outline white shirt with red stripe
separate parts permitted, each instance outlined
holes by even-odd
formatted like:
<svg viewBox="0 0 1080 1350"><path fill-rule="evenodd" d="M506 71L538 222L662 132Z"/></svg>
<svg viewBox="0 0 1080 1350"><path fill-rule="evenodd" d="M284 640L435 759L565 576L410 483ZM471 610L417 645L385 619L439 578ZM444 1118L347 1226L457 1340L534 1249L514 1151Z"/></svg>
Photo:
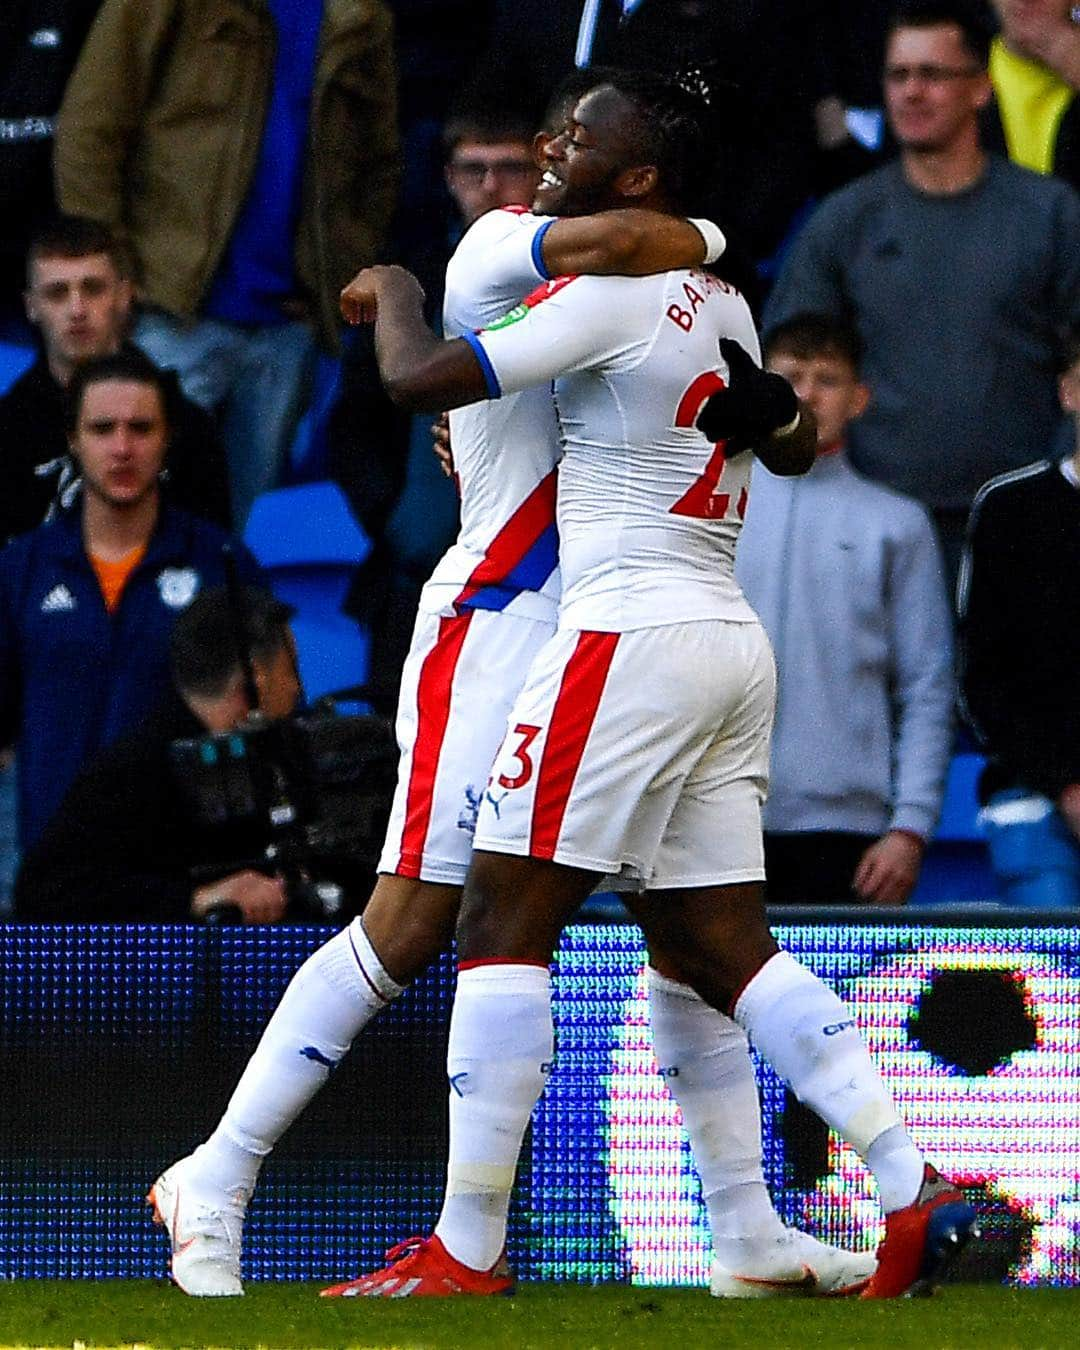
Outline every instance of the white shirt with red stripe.
<svg viewBox="0 0 1080 1350"><path fill-rule="evenodd" d="M564 449L559 471L558 523L563 594L559 624L565 628L616 632L699 619L757 621L733 575L735 548L747 505L752 457L747 451L726 461L722 446L712 446L693 423L708 395L722 387L728 373L716 344L721 336L733 337L759 362L759 344L747 304L733 287L701 271L679 271L651 277L577 277L551 282L503 320L469 339L483 365L493 397L517 396L518 391L553 380Z"/></svg>
<svg viewBox="0 0 1080 1350"><path fill-rule="evenodd" d="M451 441L461 496L461 525L457 541L440 561L422 594L421 607L426 613L454 614L477 608L554 622L560 590L555 515L556 467L561 451L549 380L541 386L523 390L509 398L475 404L451 413ZM534 216L521 208L505 208L484 214L465 234L447 267L443 327L448 338L467 334L497 320L547 277L539 245L553 219Z"/></svg>

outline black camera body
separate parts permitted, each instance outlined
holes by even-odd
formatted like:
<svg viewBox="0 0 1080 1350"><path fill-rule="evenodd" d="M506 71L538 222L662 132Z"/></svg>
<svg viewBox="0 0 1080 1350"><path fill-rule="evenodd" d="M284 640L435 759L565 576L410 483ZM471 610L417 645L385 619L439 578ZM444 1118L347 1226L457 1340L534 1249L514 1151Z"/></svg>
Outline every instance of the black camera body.
<svg viewBox="0 0 1080 1350"><path fill-rule="evenodd" d="M199 833L218 842L225 853L235 849L227 862L198 870L218 875L248 867L278 872L287 879L291 899L299 910L326 917L338 909L327 881L372 870L381 850L396 780L398 752L391 721L378 715L344 713L328 698L308 711L270 722L257 713L235 730L172 742L169 753L174 775Z"/></svg>

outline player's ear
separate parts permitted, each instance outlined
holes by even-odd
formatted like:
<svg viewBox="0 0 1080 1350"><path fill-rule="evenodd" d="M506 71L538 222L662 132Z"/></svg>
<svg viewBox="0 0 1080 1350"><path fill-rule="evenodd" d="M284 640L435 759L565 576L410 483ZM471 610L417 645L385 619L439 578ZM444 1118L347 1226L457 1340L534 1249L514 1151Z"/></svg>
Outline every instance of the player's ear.
<svg viewBox="0 0 1080 1350"><path fill-rule="evenodd" d="M616 179L616 188L622 196L634 199L644 199L657 189L659 178L659 171L655 165L643 165L624 170Z"/></svg>

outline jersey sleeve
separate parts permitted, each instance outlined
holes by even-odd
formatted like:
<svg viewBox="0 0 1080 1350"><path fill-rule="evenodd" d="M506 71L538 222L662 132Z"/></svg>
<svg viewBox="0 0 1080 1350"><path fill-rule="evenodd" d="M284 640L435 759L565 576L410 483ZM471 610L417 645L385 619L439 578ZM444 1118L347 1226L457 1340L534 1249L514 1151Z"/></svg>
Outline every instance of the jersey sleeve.
<svg viewBox="0 0 1080 1350"><path fill-rule="evenodd" d="M644 279L633 279L628 290L626 278L592 277L560 277L538 288L515 308L479 333L463 335L472 347L484 371L491 399L550 382L561 375L620 362L631 356L639 345L626 336L640 328L633 320L634 297L642 292Z"/></svg>
<svg viewBox="0 0 1080 1350"><path fill-rule="evenodd" d="M464 235L447 266L444 306L444 331L449 335L456 335L480 328L498 319L543 281L550 280L542 258L542 240L556 218L543 218L509 208L489 212L478 219Z"/></svg>

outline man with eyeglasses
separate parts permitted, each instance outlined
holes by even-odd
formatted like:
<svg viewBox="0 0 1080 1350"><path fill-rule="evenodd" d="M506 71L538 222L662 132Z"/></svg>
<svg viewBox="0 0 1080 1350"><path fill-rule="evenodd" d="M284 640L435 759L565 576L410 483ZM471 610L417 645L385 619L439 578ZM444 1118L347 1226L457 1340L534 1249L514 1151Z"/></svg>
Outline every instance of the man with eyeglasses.
<svg viewBox="0 0 1080 1350"><path fill-rule="evenodd" d="M489 103L482 103L473 108L463 109L449 119L444 130L445 180L461 218L461 232L488 211L506 206L531 204L540 174L532 148L534 123L525 113L507 112Z"/></svg>
<svg viewBox="0 0 1080 1350"><path fill-rule="evenodd" d="M853 320L865 351L864 376L874 396L864 417L851 430L851 462L868 476L918 498L930 509L940 530L950 573L955 577L968 509L982 482L1043 456L1059 421L1054 375L1059 359L1059 336L1080 318L1080 199L1070 187L987 153L980 140L980 118L993 96L987 70L989 34L977 11L960 0L908 0L890 22L884 70L885 109L901 154L898 159L827 198L794 244L765 311L767 333L800 311L822 311Z"/></svg>

